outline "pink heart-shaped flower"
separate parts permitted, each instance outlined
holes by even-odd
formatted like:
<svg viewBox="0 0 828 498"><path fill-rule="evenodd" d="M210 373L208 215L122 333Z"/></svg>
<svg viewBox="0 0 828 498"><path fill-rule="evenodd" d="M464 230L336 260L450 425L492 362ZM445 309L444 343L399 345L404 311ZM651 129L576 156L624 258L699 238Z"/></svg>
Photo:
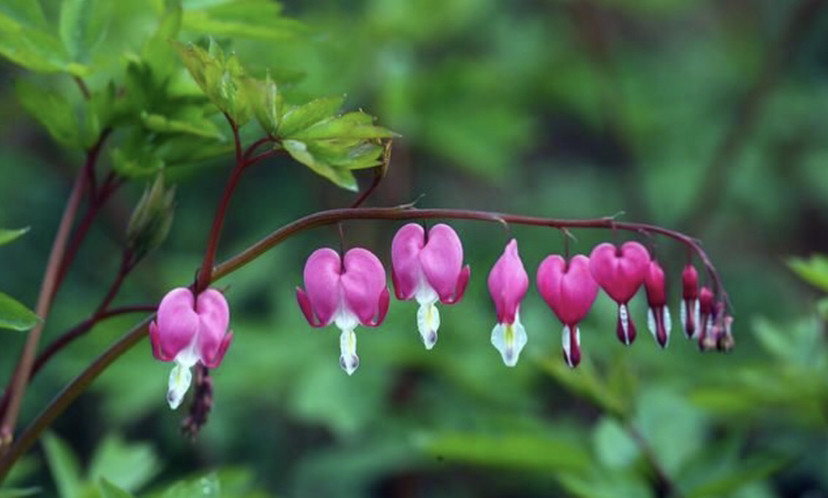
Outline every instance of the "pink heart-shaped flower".
<svg viewBox="0 0 828 498"><path fill-rule="evenodd" d="M550 255L542 261L537 272L537 283L540 294L562 323L573 328L585 317L595 300L598 292L598 285L592 276L590 270L590 261L585 255L575 255L568 264L561 255Z"/></svg>
<svg viewBox="0 0 828 498"><path fill-rule="evenodd" d="M590 268L593 278L607 293L611 298L620 304L627 303L635 294L643 282L650 258L646 248L637 242L630 241L625 243L619 248L609 243L603 243L595 247L590 256Z"/></svg>

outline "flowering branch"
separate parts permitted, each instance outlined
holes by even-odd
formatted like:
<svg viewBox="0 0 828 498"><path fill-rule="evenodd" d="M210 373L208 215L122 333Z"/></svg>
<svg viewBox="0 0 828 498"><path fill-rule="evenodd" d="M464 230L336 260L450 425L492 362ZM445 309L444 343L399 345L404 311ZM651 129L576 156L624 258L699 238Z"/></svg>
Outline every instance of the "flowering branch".
<svg viewBox="0 0 828 498"><path fill-rule="evenodd" d="M205 288L211 283L241 268L287 239L311 228L338 223L343 221L364 219L383 220L439 219L473 220L503 224L517 224L561 229L580 228L595 228L621 230L647 234L659 234L676 240L684 244L700 257L712 282L714 290L725 301L726 295L717 272L699 243L687 235L668 229L648 224L629 222L620 222L610 217L581 220L556 219L483 211L456 209L420 209L408 204L394 207L370 208L346 208L323 211L308 215L281 227L235 256L199 275ZM102 372L121 355L147 335L146 329L154 315L146 318L103 353L77 377L62 390L22 434L0 461L0 482L16 459L36 441L41 432L47 428L94 380Z"/></svg>

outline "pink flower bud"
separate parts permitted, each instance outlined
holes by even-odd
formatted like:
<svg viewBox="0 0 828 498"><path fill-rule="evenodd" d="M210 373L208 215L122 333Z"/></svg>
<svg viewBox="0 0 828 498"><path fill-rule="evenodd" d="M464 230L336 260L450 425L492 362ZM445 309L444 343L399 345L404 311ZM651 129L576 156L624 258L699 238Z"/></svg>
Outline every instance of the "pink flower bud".
<svg viewBox="0 0 828 498"><path fill-rule="evenodd" d="M371 252L362 248L353 248L346 253L343 260L337 252L329 248L322 248L313 252L305 264L304 273L305 291L297 287L297 299L301 310L310 324L315 327L325 327L333 322L341 330L340 343L341 352L340 365L350 376L359 366L359 359L356 353L356 336L354 332L357 325L375 327L381 324L388 310L390 298L386 283L385 271L379 259Z"/></svg>
<svg viewBox="0 0 828 498"><path fill-rule="evenodd" d="M513 238L507 245L503 253L492 268L488 277L488 288L495 305L498 323L492 331L491 342L500 353L505 364L511 367L515 366L521 352L527 341L527 336L524 328L519 319L519 313L520 303L528 290L529 279L518 253L517 241Z"/></svg>
<svg viewBox="0 0 828 498"><path fill-rule="evenodd" d="M699 349L706 350L715 347L715 339L712 338L712 330L715 316L714 301L714 293L706 286L701 288L699 299L699 310L698 339Z"/></svg>
<svg viewBox="0 0 828 498"><path fill-rule="evenodd" d="M691 339L695 338L699 327L700 312L699 308L698 289L698 275L695 267L691 264L687 264L682 273L682 294L681 317L682 327L687 337Z"/></svg>
<svg viewBox="0 0 828 498"><path fill-rule="evenodd" d="M179 406L191 382L190 368L200 362L210 368L217 368L221 362L233 336L232 332L228 332L229 316L229 308L226 300L220 292L214 289L205 290L195 298L189 288L176 288L165 295L158 308L156 319L148 326L154 354L157 359L167 362L174 361L176 365L171 373L167 398L171 408L175 409Z"/></svg>
<svg viewBox="0 0 828 498"><path fill-rule="evenodd" d="M665 273L656 260L651 260L648 266L645 276L645 287L648 304L648 327L656 341L662 348L666 348L669 340L669 336L671 328L671 320L669 310L667 306L666 285Z"/></svg>
<svg viewBox="0 0 828 498"><path fill-rule="evenodd" d="M437 224L429 230L427 238L424 230L419 224L411 223L402 227L395 236L392 242L392 276L396 297L400 300L416 299L420 306L417 316L418 328L427 349L431 349L435 345L440 321L440 316L435 304L438 300L445 304L452 304L461 300L470 276L470 269L468 265L463 268L463 248L460 239L452 228L444 224Z"/></svg>
<svg viewBox="0 0 828 498"><path fill-rule="evenodd" d="M564 325L562 340L564 361L573 368L579 364L581 358L580 343L580 333L577 325L586 315L597 297L598 285L592 276L589 268L590 262L586 256L576 254L568 264L560 255L549 255L541 263L537 272L537 283L540 294L559 319Z"/></svg>
<svg viewBox="0 0 828 498"><path fill-rule="evenodd" d="M636 334L635 324L629 315L628 302L633 297L644 280L650 258L646 248L637 242L626 242L619 248L609 243L603 243L595 247L590 256L590 269L594 279L607 294L620 305L617 324L617 334L622 343L629 345L634 341Z"/></svg>

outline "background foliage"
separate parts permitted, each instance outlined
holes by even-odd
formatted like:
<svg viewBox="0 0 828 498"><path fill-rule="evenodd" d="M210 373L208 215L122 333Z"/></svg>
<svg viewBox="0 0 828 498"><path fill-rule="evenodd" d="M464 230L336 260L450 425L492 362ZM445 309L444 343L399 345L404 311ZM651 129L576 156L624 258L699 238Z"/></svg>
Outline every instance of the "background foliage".
<svg viewBox="0 0 828 498"><path fill-rule="evenodd" d="M131 208L159 166L177 189L175 221L168 239L131 277L119 302L155 302L168 288L190 282L199 264L213 210L230 169L232 149L228 128L187 73L170 37L207 46L209 38L258 78L271 77L288 103L346 94L345 110L367 109L397 133L389 175L370 203L386 206L420 199L420 205L495 209L558 217L597 217L625 211L624 218L662 224L700 236L724 277L734 306L736 349L731 355L701 355L677 332L665 352L644 335L628 350L613 339L613 303L602 296L582 328L586 362L571 372L560 359L559 324L533 290L520 310L531 340L516 370L505 369L487 338L495 317L483 282L508 237L496 226L457 222L473 275L464 303L444 309L440 341L433 352L424 352L414 326L414 304L394 302L382 328L360 332L361 369L350 379L338 369L334 331L309 329L293 298L305 257L320 244L338 245L335 229L306 233L225 280L237 337L215 379L216 406L196 445L177 433L182 413L169 411L163 399L168 366L154 361L145 343L118 362L62 417L38 450L20 463L1 497L30 491L70 496L192 496L383 496L719 496L828 496L828 356L826 327L828 279L828 251L828 15L823 2L634 0L499 2L493 0L296 2L200 0L184 1L180 17L162 0L52 1L1 0L0 11L0 103L0 228L31 226L30 232L0 249L0 287L31 307L71 178L83 162L81 151L109 123L124 124L102 161L134 180L104 211L61 291L45 332L49 340L85 318L98 302L115 270ZM291 219L319 209L349 204L353 197L285 157L262 163L248 172L230 209L220 259ZM32 385L22 416L28 419L132 321L109 321L60 355ZM560 233L512 226L530 275L546 253L563 251ZM347 244L373 248L387 264L393 223L355 222L345 225ZM25 334L3 333L0 379L6 383ZM683 248L662 240L652 241L674 278L685 260ZM585 253L611 233L581 231L574 249ZM86 105L71 76L82 77L95 97ZM253 124L243 130L248 141L262 133ZM636 302L635 317L643 327L644 303ZM365 186L371 173L355 174Z"/></svg>

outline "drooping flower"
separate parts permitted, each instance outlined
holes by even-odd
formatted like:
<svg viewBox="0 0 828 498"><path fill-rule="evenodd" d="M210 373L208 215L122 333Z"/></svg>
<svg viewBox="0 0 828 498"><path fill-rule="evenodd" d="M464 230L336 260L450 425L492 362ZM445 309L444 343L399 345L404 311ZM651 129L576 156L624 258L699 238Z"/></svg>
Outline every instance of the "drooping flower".
<svg viewBox="0 0 828 498"><path fill-rule="evenodd" d="M520 354L527 341L527 334L520 321L519 314L520 303L528 290L529 279L518 253L517 241L513 238L507 245L503 253L492 268L488 277L488 288L495 305L498 323L492 330L491 341L495 348L501 353L504 363L508 366L512 367L516 365Z"/></svg>
<svg viewBox="0 0 828 498"><path fill-rule="evenodd" d="M643 282L650 259L647 250L640 243L631 241L623 244L620 248L610 243L602 243L595 247L590 256L590 269L594 279L609 296L618 303L619 309L616 333L620 341L626 345L632 344L636 336L636 328L634 322L629 314L628 302L635 294Z"/></svg>
<svg viewBox="0 0 828 498"><path fill-rule="evenodd" d="M340 341L340 366L350 375L359 367L359 358L356 352L356 335L354 331L357 325L375 327L381 324L388 310L390 298L386 283L385 271L379 259L371 252L362 248L354 248L348 251L343 258L331 248L322 248L313 252L305 264L304 273L305 290L297 287L297 300L304 315L312 327L325 327L333 322L341 330Z"/></svg>
<svg viewBox="0 0 828 498"><path fill-rule="evenodd" d="M453 304L461 300L470 276L469 265L463 266L463 248L460 239L452 228L444 224L437 224L429 230L427 236L423 227L415 223L410 223L402 227L396 234L392 242L392 279L397 299L402 300L416 299L419 305L417 316L417 325L426 349L432 349L437 340L437 333L440 323L440 316L436 304L437 300L445 304Z"/></svg>
<svg viewBox="0 0 828 498"><path fill-rule="evenodd" d="M655 259L652 259L648 266L644 281L648 304L648 328L657 342L662 348L666 348L668 343L671 329L671 318L667 304L666 281L664 271Z"/></svg>
<svg viewBox="0 0 828 498"><path fill-rule="evenodd" d="M682 303L680 312L680 316L683 330L688 338L692 339L696 337L699 327L700 313L698 291L698 274L695 268L692 264L687 264L682 273Z"/></svg>
<svg viewBox="0 0 828 498"><path fill-rule="evenodd" d="M579 364L581 358L580 343L580 333L577 325L586 315L596 299L599 288L590 271L590 261L585 255L576 255L568 263L559 255L549 255L541 263L537 272L537 283L540 294L559 319L564 325L562 339L564 359L569 366L573 368Z"/></svg>
<svg viewBox="0 0 828 498"><path fill-rule="evenodd" d="M222 293L214 289L207 289L195 297L189 288L176 288L165 295L158 307L156 318L149 326L149 331L154 354L157 359L167 362L172 361L176 363L170 375L167 401L172 409L177 409L190 385L192 378L191 368L199 362L209 368L215 368L219 366L233 337L232 331L228 331L229 317L229 307Z"/></svg>
<svg viewBox="0 0 828 498"><path fill-rule="evenodd" d="M698 332L697 336L699 348L705 350L715 347L715 339L713 339L711 334L715 316L714 301L715 297L710 288L703 286L699 294L699 307L700 311L699 316Z"/></svg>

